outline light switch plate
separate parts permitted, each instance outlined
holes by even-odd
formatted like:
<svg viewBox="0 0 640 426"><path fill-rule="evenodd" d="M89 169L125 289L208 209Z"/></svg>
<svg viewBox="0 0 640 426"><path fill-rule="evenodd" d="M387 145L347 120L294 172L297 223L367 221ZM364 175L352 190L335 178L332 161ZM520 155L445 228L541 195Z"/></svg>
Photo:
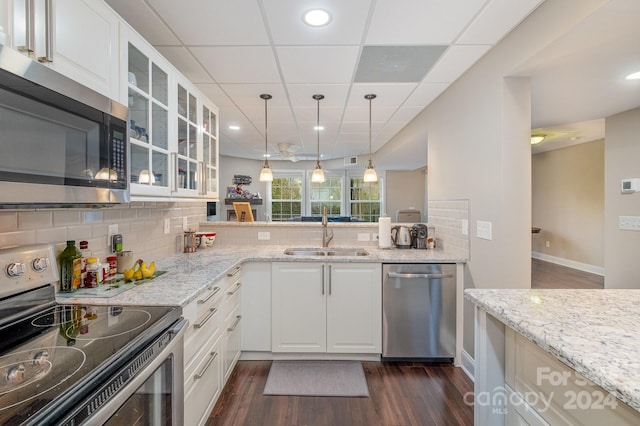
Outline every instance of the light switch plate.
<svg viewBox="0 0 640 426"><path fill-rule="evenodd" d="M623 230L627 230L640 231L640 216L619 216L619 229Z"/></svg>
<svg viewBox="0 0 640 426"><path fill-rule="evenodd" d="M258 232L258 240L270 240L270 232Z"/></svg>
<svg viewBox="0 0 640 426"><path fill-rule="evenodd" d="M182 217L182 225L183 231L187 231L188 229L188 220L186 216Z"/></svg>
<svg viewBox="0 0 640 426"><path fill-rule="evenodd" d="M469 234L469 222L467 219L463 219L461 222L461 234L465 236L468 236Z"/></svg>
<svg viewBox="0 0 640 426"><path fill-rule="evenodd" d="M491 240L492 240L492 222L482 221L477 221L477 237L482 239Z"/></svg>
<svg viewBox="0 0 640 426"><path fill-rule="evenodd" d="M171 219L169 218L165 218L164 221L164 233L165 235L170 234L171 230Z"/></svg>

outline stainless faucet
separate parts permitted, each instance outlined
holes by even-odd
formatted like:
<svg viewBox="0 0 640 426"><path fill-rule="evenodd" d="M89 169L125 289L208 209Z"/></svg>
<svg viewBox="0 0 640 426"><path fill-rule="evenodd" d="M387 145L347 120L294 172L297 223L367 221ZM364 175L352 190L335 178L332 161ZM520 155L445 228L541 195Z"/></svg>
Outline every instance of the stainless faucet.
<svg viewBox="0 0 640 426"><path fill-rule="evenodd" d="M328 247L330 241L332 240L333 236L333 231L331 230L329 234L328 231L328 226L327 228L328 223L326 207L323 207L322 219L323 233L322 247Z"/></svg>

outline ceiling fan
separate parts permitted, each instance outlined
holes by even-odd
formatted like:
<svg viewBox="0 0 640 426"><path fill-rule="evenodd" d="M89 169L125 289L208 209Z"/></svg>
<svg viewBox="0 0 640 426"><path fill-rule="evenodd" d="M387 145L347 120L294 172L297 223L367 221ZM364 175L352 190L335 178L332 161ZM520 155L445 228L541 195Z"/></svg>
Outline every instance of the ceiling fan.
<svg viewBox="0 0 640 426"><path fill-rule="evenodd" d="M288 160L294 162L299 161L295 154L299 150L299 146L288 143L281 142L277 144L278 152L270 155L272 159L276 159Z"/></svg>

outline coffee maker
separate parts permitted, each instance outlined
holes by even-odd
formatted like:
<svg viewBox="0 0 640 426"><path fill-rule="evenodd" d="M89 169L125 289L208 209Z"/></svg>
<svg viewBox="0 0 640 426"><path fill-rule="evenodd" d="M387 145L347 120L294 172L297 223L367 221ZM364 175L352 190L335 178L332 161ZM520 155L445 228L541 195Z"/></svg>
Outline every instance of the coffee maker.
<svg viewBox="0 0 640 426"><path fill-rule="evenodd" d="M412 248L421 249L426 249L427 247L428 229L427 225L423 224L414 224L411 229L412 239L411 237L412 244Z"/></svg>

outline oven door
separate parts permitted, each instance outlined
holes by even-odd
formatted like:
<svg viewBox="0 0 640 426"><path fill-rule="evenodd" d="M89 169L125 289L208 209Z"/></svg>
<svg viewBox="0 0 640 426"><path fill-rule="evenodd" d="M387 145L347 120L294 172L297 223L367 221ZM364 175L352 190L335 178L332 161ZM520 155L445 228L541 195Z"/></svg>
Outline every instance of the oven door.
<svg viewBox="0 0 640 426"><path fill-rule="evenodd" d="M114 425L182 425L184 416L183 389L184 385L183 338L188 322L182 318L149 345L80 404L78 408L60 423L64 425L99 424Z"/></svg>

